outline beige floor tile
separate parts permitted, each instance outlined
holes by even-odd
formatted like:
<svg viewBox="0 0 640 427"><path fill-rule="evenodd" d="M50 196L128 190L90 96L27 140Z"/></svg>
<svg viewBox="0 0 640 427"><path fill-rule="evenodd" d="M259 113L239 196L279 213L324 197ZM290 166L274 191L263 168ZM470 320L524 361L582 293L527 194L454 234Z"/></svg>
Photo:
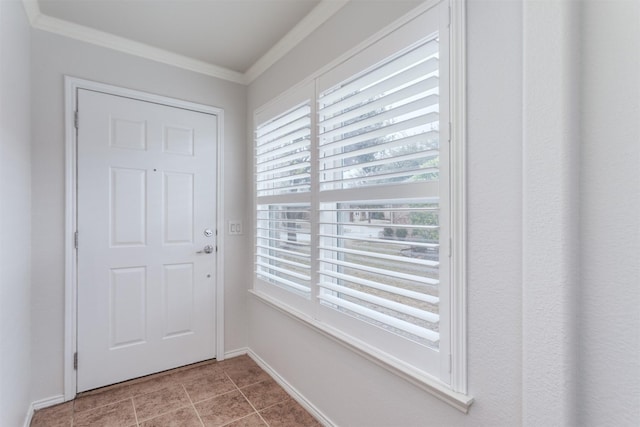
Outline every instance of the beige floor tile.
<svg viewBox="0 0 640 427"><path fill-rule="evenodd" d="M258 411L283 401L289 398L289 396L272 378L255 384L250 385L241 389L242 392L249 401Z"/></svg>
<svg viewBox="0 0 640 427"><path fill-rule="evenodd" d="M321 425L298 404L248 356L241 356L221 362L209 361L157 374L82 394L74 401L37 411L32 418L31 427L71 427L72 423L74 427L131 427L139 425L146 427L211 427L312 427Z"/></svg>
<svg viewBox="0 0 640 427"><path fill-rule="evenodd" d="M183 407L191 405L190 401L187 394L182 385L174 385L142 395L135 396L133 400L137 416L139 422L156 417L165 413L170 412Z"/></svg>
<svg viewBox="0 0 640 427"><path fill-rule="evenodd" d="M203 376L215 374L222 372L222 368L215 363L205 363L193 367L182 369L176 372L171 374L171 377L174 381L182 383L190 381L199 378Z"/></svg>
<svg viewBox="0 0 640 427"><path fill-rule="evenodd" d="M265 427L267 426L262 419L257 413L253 414L225 425L224 427Z"/></svg>
<svg viewBox="0 0 640 427"><path fill-rule="evenodd" d="M268 424L271 427L322 427L322 425L316 420L301 406L297 402L290 398L285 401L270 407L260 412L260 414Z"/></svg>
<svg viewBox="0 0 640 427"><path fill-rule="evenodd" d="M192 406L182 408L177 410L146 421L141 423L139 427L202 427L202 424L196 412Z"/></svg>
<svg viewBox="0 0 640 427"><path fill-rule="evenodd" d="M214 372L209 372L197 377L191 379L182 383L185 389L194 403L214 397L218 395L223 394L236 389L234 384L221 369Z"/></svg>
<svg viewBox="0 0 640 427"><path fill-rule="evenodd" d="M205 427L215 427L222 426L226 424L249 415L255 411L244 397L239 391L234 391L194 404Z"/></svg>
<svg viewBox="0 0 640 427"><path fill-rule="evenodd" d="M178 384L170 374L153 375L146 379L139 379L129 385L128 389L132 397L134 397L146 394L160 390L171 386L178 385Z"/></svg>
<svg viewBox="0 0 640 427"><path fill-rule="evenodd" d="M130 391L126 385L119 385L114 387L110 387L102 390L101 389L82 394L75 399L74 408L74 412L80 412L96 408L128 399L131 397Z"/></svg>
<svg viewBox="0 0 640 427"><path fill-rule="evenodd" d="M110 404L93 409L74 414L73 427L128 427L137 425L131 398L117 403Z"/></svg>
<svg viewBox="0 0 640 427"><path fill-rule="evenodd" d="M259 367L254 361L249 358L244 359L235 362L231 362L222 366L223 369L232 381L240 388L266 380L270 379L270 376Z"/></svg>
<svg viewBox="0 0 640 427"><path fill-rule="evenodd" d="M31 422L31 427L67 427L71 426L73 415L73 402L71 401L36 411Z"/></svg>
<svg viewBox="0 0 640 427"><path fill-rule="evenodd" d="M233 366L242 364L246 364L255 365L255 362L247 355L240 355L242 356L238 356L224 360L225 361L218 362L218 366L222 367L223 368L227 368Z"/></svg>

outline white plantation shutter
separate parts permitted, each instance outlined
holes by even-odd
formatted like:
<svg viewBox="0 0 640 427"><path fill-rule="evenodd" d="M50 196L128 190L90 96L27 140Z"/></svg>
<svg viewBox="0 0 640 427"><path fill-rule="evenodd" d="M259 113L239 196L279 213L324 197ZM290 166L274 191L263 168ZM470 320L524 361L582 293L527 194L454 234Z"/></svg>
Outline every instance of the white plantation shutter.
<svg viewBox="0 0 640 427"><path fill-rule="evenodd" d="M446 104L447 93L441 94L440 40L436 32L428 38L386 58L381 58L365 69L326 88L320 88L318 96L318 179L319 251L318 298L320 302L319 319L354 336L366 336L368 342L391 354L401 354L405 359L429 372L440 373L441 297L448 278L448 266L441 263L441 239L448 236L447 208L442 206L441 188L447 186L447 153L441 153L441 117L447 117Z"/></svg>
<svg viewBox="0 0 640 427"><path fill-rule="evenodd" d="M437 348L439 341L439 283L438 204L434 199L430 204L422 199L408 200L393 200L322 204L320 211L320 289L319 298L323 303L340 311L427 346ZM413 218L409 224L394 222L394 218L403 220ZM360 212L364 215L354 219L354 212Z"/></svg>
<svg viewBox="0 0 640 427"><path fill-rule="evenodd" d="M256 116L255 139L256 242L255 269L257 279L272 292L279 292L308 299L310 297L311 277L310 267L311 263L310 193L311 107L311 101L303 91L291 99L285 99L283 103Z"/></svg>
<svg viewBox="0 0 640 427"><path fill-rule="evenodd" d="M438 39L433 39L387 61L319 95L319 120L320 176L321 190L366 186L392 183L436 180L438 172L439 100Z"/></svg>
<svg viewBox="0 0 640 427"><path fill-rule="evenodd" d="M256 233L257 237L256 246L257 250L256 263L256 272L258 277L266 281L297 293L308 295L310 291L310 235L309 212L310 208L308 204L273 204L269 205L257 205Z"/></svg>
<svg viewBox="0 0 640 427"><path fill-rule="evenodd" d="M306 90L313 95L292 102L277 100L256 115L255 149L256 187L256 283L254 289L312 319L318 327L378 357L450 384L450 258L449 59L447 26L448 4L441 3L310 81Z"/></svg>
<svg viewBox="0 0 640 427"><path fill-rule="evenodd" d="M310 141L311 133L310 104L306 102L257 127L256 132L256 173L257 193L258 197L269 195L284 194L290 192L308 192L310 187Z"/></svg>

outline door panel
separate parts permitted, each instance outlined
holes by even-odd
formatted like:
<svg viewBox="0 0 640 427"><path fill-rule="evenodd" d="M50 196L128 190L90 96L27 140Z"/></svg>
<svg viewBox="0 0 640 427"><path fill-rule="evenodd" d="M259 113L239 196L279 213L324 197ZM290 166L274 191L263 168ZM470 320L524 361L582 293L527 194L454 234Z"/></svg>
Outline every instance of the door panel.
<svg viewBox="0 0 640 427"><path fill-rule="evenodd" d="M81 89L78 93L79 126L78 131L78 392L215 357L215 253L202 253L204 245L215 245L215 236L205 236L204 229L215 229L217 116Z"/></svg>

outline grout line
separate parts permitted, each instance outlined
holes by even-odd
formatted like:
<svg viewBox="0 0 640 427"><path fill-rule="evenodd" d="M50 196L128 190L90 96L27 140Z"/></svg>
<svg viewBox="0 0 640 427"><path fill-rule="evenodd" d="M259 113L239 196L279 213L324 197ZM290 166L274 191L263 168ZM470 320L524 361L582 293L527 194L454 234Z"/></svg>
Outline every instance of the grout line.
<svg viewBox="0 0 640 427"><path fill-rule="evenodd" d="M201 418L199 413L194 403L189 394L183 384L182 383L180 384L187 395L192 407L194 410L196 414L198 419L202 425L204 427L204 423Z"/></svg>
<svg viewBox="0 0 640 427"><path fill-rule="evenodd" d="M268 427L269 425L266 421L261 415L260 413L253 404L247 397L241 389L236 385L236 386L238 390L260 418Z"/></svg>
<svg viewBox="0 0 640 427"><path fill-rule="evenodd" d="M133 398L134 397L130 397L130 398L134 412L134 416L136 421L136 426L139 427L140 425L138 418L136 409L135 404Z"/></svg>

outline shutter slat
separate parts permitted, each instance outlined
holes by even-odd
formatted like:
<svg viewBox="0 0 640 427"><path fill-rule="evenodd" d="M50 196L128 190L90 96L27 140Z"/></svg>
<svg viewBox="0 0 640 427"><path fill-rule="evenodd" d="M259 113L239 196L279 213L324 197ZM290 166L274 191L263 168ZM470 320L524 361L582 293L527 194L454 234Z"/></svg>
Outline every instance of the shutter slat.
<svg viewBox="0 0 640 427"><path fill-rule="evenodd" d="M280 264L284 264L292 267L304 269L308 269L310 265L300 263L285 259L286 258L281 258L263 254L260 255L262 259L267 259L275 261L279 263ZM260 263L257 265L263 265L266 263ZM272 264L267 264L270 265Z"/></svg>
<svg viewBox="0 0 640 427"><path fill-rule="evenodd" d="M430 113L425 115L399 122L374 130L359 135L355 137L333 141L329 141L321 138L320 143L320 148L322 154L330 150L341 149L346 146L353 145L366 141L373 140L409 130L415 128L424 128L439 121L437 113ZM422 132L432 131L434 129L426 129Z"/></svg>
<svg viewBox="0 0 640 427"><path fill-rule="evenodd" d="M309 153L308 148L307 150L301 151L285 156L280 157L270 160L266 160L258 162L257 165L258 169L269 171L263 168L269 166L282 163L287 165L293 161L299 160L301 162L299 164L302 168L309 165L308 159Z"/></svg>
<svg viewBox="0 0 640 427"><path fill-rule="evenodd" d="M292 251L287 250L272 246L266 246L261 244L257 244L256 247L262 251L274 251L284 254L282 255L292 256L300 258L309 259L309 255ZM264 255L260 251L259 256L260 256Z"/></svg>
<svg viewBox="0 0 640 427"><path fill-rule="evenodd" d="M348 134L356 132L360 133L364 130L373 127L380 126L384 127L390 124L406 122L404 120L399 122L394 119L411 113L415 113L438 105L438 95L433 95L425 97L397 107L379 112L371 115L366 118L344 126L320 132L320 136L323 140L340 139L348 139ZM426 114L420 114L420 118L426 116Z"/></svg>
<svg viewBox="0 0 640 427"><path fill-rule="evenodd" d="M349 170L355 170L377 166L382 166L404 161L407 160L417 161L422 159L424 163L428 159L436 157L440 152L436 150L425 150L405 154L400 156L390 156L379 160L371 161L367 161L360 163L354 163L338 167L325 167L321 169L323 173L332 173ZM355 152L353 152L355 156L360 156L359 150ZM322 161L321 167L330 163ZM368 176L374 176L373 174Z"/></svg>
<svg viewBox="0 0 640 427"><path fill-rule="evenodd" d="M411 178L418 175L437 172L439 168L431 168L421 169L412 169L399 172L380 174L374 174L352 178L334 179L332 180L324 179L321 184L321 190L326 188L335 189L337 184L359 183L360 186L374 185L378 183L374 181L386 180L385 181L396 178ZM356 170L360 168L352 168ZM350 186L342 186L347 188Z"/></svg>
<svg viewBox="0 0 640 427"><path fill-rule="evenodd" d="M343 274L331 271L323 271L321 275L337 279L346 281L393 294L405 297L435 305L439 305L439 298L431 295L392 286L369 280Z"/></svg>
<svg viewBox="0 0 640 427"><path fill-rule="evenodd" d="M281 143L281 141L277 141L273 146L268 147L270 150L257 150L257 157L261 159L264 158L269 158L281 155L281 154L297 150L304 149L309 147L309 142L310 134L308 131L302 135L306 139L294 142L290 142L286 144Z"/></svg>
<svg viewBox="0 0 640 427"><path fill-rule="evenodd" d="M350 108L344 112L327 119L320 119L320 131L325 128L325 132L333 129L338 125L358 120L358 118L366 114L372 117L376 111L379 113L383 111L387 111L393 108L394 103L400 102L405 103L404 101L411 98L424 98L426 104L431 106L438 103L438 94L433 94L429 95L429 90L434 88L428 86L422 82L420 82L380 98L374 99L364 103L356 108ZM438 82L438 78L433 78L428 80L437 88Z"/></svg>
<svg viewBox="0 0 640 427"><path fill-rule="evenodd" d="M414 282L419 284L422 283L432 286L437 286L440 282L437 280L405 273L401 273L396 271L387 270L379 268L366 266L366 265L347 262L329 258L320 258L320 261L326 263L347 268L354 269L374 274L388 276Z"/></svg>
<svg viewBox="0 0 640 427"><path fill-rule="evenodd" d="M438 86L438 77L434 76L424 79L424 77L431 73L438 70L438 61L435 57L416 66L402 72L373 86L359 92L359 96L364 99L371 99L380 94L394 90L412 81L419 79L423 79L420 83L424 84L424 90L430 90ZM328 120L336 115L345 111L345 107L342 103L338 102L331 105L322 106L319 112L321 121Z"/></svg>
<svg viewBox="0 0 640 427"><path fill-rule="evenodd" d="M346 235L341 235L325 233L320 233L319 236L324 237L339 239L345 239L364 242L380 243L387 244L392 243L394 244L412 246L426 248L433 248L431 249L439 248L439 244L433 243L426 243L409 241L395 240L392 241L380 239L358 237Z"/></svg>
<svg viewBox="0 0 640 427"><path fill-rule="evenodd" d="M431 151L438 152L438 149L433 149L431 142L436 141L437 143L439 132L437 131L431 131L403 138L368 146L366 147L351 151L337 153L337 154L326 155L319 160L323 162L342 160L356 156L371 154L386 150L391 150L397 148L408 146L423 145L430 147L426 150Z"/></svg>
<svg viewBox="0 0 640 427"><path fill-rule="evenodd" d="M337 254L348 254L364 256L402 263L406 263L426 266L436 268L439 266L439 262L435 261L406 257L397 256L386 254L349 249L333 246L323 245L320 250L333 252Z"/></svg>
<svg viewBox="0 0 640 427"><path fill-rule="evenodd" d="M323 294L319 294L319 298L330 303L384 324L390 325L395 328L427 340L433 343L437 343L439 340L439 334L436 332L428 329L422 328L416 325L364 307L336 297L331 295Z"/></svg>
<svg viewBox="0 0 640 427"><path fill-rule="evenodd" d="M436 314L400 303L373 295L350 288L343 286L325 282L321 282L319 286L325 289L330 290L356 298L370 303L396 311L396 312L404 314L435 324L439 323L439 316Z"/></svg>
<svg viewBox="0 0 640 427"><path fill-rule="evenodd" d="M427 43L364 74L359 76L338 88L329 90L324 92L320 95L320 101L322 105L329 105L346 97L351 94L358 93L361 89L393 75L409 67L414 66L429 59L438 54L438 43L435 39Z"/></svg>
<svg viewBox="0 0 640 427"><path fill-rule="evenodd" d="M305 286L287 279L282 278L264 271L258 270L255 272L258 276L272 281L279 284L284 285L305 293L310 293L310 286Z"/></svg>
<svg viewBox="0 0 640 427"><path fill-rule="evenodd" d="M269 264L262 262L257 262L256 265L267 269L277 271L292 277L302 280L309 281L311 276L301 274L288 269L279 267Z"/></svg>
<svg viewBox="0 0 640 427"><path fill-rule="evenodd" d="M262 138L269 133L273 132L294 121L295 121L304 116L309 116L311 111L310 105L310 101L307 101L300 106L292 109L282 114L271 120L257 126L256 133L256 138Z"/></svg>

